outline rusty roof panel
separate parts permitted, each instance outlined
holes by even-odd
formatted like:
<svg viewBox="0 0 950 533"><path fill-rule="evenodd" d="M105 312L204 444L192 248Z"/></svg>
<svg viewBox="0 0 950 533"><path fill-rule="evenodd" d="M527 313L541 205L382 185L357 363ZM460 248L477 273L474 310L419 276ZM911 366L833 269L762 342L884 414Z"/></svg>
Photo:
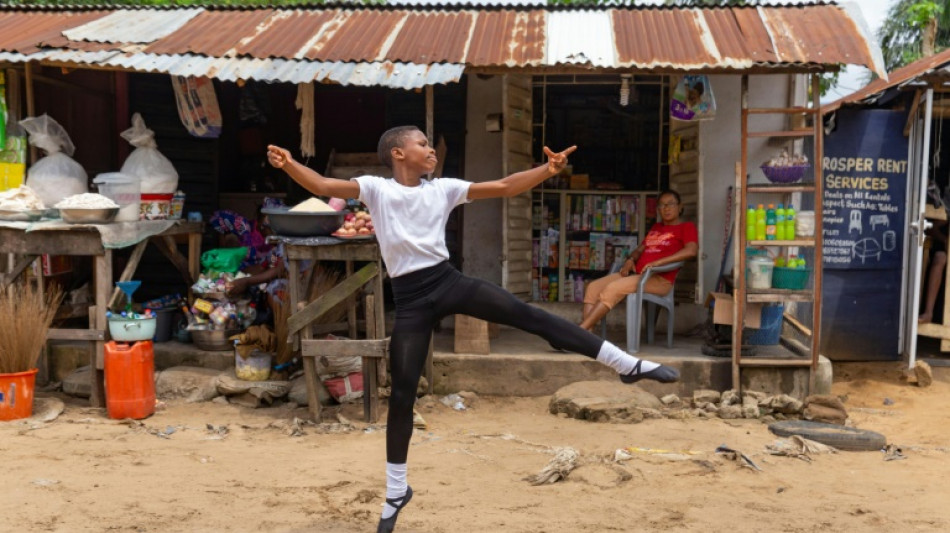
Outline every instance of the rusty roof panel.
<svg viewBox="0 0 950 533"><path fill-rule="evenodd" d="M338 14L337 10L308 11L304 10L293 10L291 11L276 11L268 22L267 28L251 39L243 43L236 48L237 55L264 58L301 58L320 29Z"/></svg>
<svg viewBox="0 0 950 533"><path fill-rule="evenodd" d="M394 33L409 13L405 11L375 10L356 10L354 11L340 11L336 17L324 26L322 34L305 56L305 58L324 61L374 61L388 58L381 57L385 46L395 37Z"/></svg>
<svg viewBox="0 0 950 533"><path fill-rule="evenodd" d="M454 63L463 62L476 13L463 11L455 13L426 12L422 13L408 13L386 54L386 58L393 61L403 61L420 64L449 62Z"/></svg>
<svg viewBox="0 0 950 533"><path fill-rule="evenodd" d="M615 10L613 16L619 65L627 67L632 66L646 68L659 66L681 68L699 67L718 63L715 43L704 37L707 32L702 16L702 11L697 9L684 9L682 10Z"/></svg>
<svg viewBox="0 0 950 533"><path fill-rule="evenodd" d="M69 41L61 35L63 31L79 26L103 16L108 12L92 11L75 13L47 12L0 11L0 51L31 53L37 51L42 47L62 47Z"/></svg>
<svg viewBox="0 0 950 533"><path fill-rule="evenodd" d="M717 49L722 60L731 62L752 64L757 63L773 63L778 61L770 36L757 10L753 9L716 9L704 11L703 15Z"/></svg>
<svg viewBox="0 0 950 533"><path fill-rule="evenodd" d="M233 49L246 40L251 39L260 31L259 26L267 20L274 11L270 9L260 9L241 11L206 11L195 17L179 30L153 44L145 49L145 53L164 54L175 54L192 53L216 57L222 57L229 53L233 56Z"/></svg>
<svg viewBox="0 0 950 533"><path fill-rule="evenodd" d="M868 55L868 48L866 44L854 38L861 33L854 21L839 6L814 6L809 8L797 7L765 7L759 8L762 18L771 35L779 61L789 63L847 64L857 59Z"/></svg>
<svg viewBox="0 0 950 533"><path fill-rule="evenodd" d="M546 14L543 10L523 11L492 11L479 12L469 41L466 62L475 65L506 66L536 66L542 64L544 60L546 29Z"/></svg>

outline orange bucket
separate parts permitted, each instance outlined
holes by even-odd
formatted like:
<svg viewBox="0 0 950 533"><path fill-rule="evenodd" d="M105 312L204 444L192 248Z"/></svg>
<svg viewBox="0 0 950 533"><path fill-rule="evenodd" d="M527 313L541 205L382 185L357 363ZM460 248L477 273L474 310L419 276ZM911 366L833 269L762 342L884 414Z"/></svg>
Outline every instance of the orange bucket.
<svg viewBox="0 0 950 533"><path fill-rule="evenodd" d="M32 415L34 392L35 377L38 371L36 368L25 372L0 374L0 421L6 421L27 418Z"/></svg>
<svg viewBox="0 0 950 533"><path fill-rule="evenodd" d="M130 344L111 341L105 344L104 363L104 372L107 412L111 419L143 419L155 412L154 354L152 341L141 341Z"/></svg>

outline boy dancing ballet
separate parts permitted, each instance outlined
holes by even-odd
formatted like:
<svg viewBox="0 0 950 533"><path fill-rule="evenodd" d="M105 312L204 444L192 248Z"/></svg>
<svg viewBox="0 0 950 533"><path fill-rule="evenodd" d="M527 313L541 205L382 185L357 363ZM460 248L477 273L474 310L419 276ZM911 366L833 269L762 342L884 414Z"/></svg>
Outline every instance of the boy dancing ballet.
<svg viewBox="0 0 950 533"><path fill-rule="evenodd" d="M639 359L569 321L522 302L506 290L486 281L463 275L450 264L444 236L448 216L456 206L473 200L517 196L562 171L576 145L557 153L544 146L547 164L493 181L474 183L452 178L424 179L437 165L435 151L423 133L415 126L400 126L383 133L377 146L380 160L393 170L393 177L362 176L347 180L325 177L294 160L286 149L270 145L267 160L315 195L361 200L371 211L379 247L391 281L395 306L395 318L390 341L392 388L387 419L386 452L387 494L377 533L393 531L399 511L407 505L414 494L407 482L407 455L413 427L413 410L417 387L427 357L429 341L434 325L447 315L462 314L515 327L534 334L563 349L585 355L615 369L625 384L650 379L665 383L677 381L680 373L671 367Z"/></svg>

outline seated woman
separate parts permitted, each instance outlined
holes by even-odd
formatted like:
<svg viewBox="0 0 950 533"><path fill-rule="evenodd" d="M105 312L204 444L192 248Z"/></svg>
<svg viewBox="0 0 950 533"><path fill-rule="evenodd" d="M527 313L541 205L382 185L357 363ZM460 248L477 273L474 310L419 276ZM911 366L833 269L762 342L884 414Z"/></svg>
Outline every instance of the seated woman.
<svg viewBox="0 0 950 533"><path fill-rule="evenodd" d="M629 256L619 271L589 283L585 291L582 328L592 331L595 325L616 305L626 296L637 291L641 275L647 268L695 258L698 252L697 229L692 222L680 220L682 210L680 195L670 189L660 194L657 207L660 221L655 224L639 245ZM665 295L672 288L678 269L653 275L647 280L644 290L650 294Z"/></svg>

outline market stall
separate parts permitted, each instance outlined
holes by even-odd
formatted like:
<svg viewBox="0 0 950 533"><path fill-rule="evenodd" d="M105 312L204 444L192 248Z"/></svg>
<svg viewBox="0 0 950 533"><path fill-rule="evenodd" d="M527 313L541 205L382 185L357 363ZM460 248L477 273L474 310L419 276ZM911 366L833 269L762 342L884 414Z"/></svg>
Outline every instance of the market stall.
<svg viewBox="0 0 950 533"><path fill-rule="evenodd" d="M383 289L384 268L378 245L374 238L350 240L329 236L307 237L276 236L271 239L284 245L290 272L299 272L301 261L344 262L346 277L341 282L312 301L308 301L309 286L313 279L312 271L302 280L297 276L289 276L290 308L295 311L288 319L288 341L300 346L303 359L309 406L315 420L320 420L320 403L317 398L317 389L324 386L318 378L317 359L332 356L360 356L362 360L365 420L375 422L378 418L378 393L379 375L385 375L385 359L388 353L388 342L385 338L385 327ZM347 302L346 324L349 330L350 340L315 340L316 331L312 325L322 315L343 301ZM365 316L365 340L358 340L357 298L363 297ZM355 270L357 262L366 263L359 270Z"/></svg>
<svg viewBox="0 0 950 533"><path fill-rule="evenodd" d="M108 307L117 300L119 293L114 287L114 281L127 281L131 279L148 243L152 241L173 264L189 286L197 278L203 223L178 220L161 220L88 225L68 224L60 220L21 222L0 221L0 253L9 254L17 259L8 263L7 272L0 277L0 286L5 287L11 283L42 254L73 256L92 256L94 260L94 305L89 307L90 323L89 329L51 329L48 335L48 340L65 340L88 341L95 345L90 364L97 370L90 373L92 377L91 405L101 407L105 405L105 393L103 379L104 349L106 338ZM119 280L113 280L113 250L134 246L133 253ZM188 254L186 258L178 251L176 236L187 238Z"/></svg>

